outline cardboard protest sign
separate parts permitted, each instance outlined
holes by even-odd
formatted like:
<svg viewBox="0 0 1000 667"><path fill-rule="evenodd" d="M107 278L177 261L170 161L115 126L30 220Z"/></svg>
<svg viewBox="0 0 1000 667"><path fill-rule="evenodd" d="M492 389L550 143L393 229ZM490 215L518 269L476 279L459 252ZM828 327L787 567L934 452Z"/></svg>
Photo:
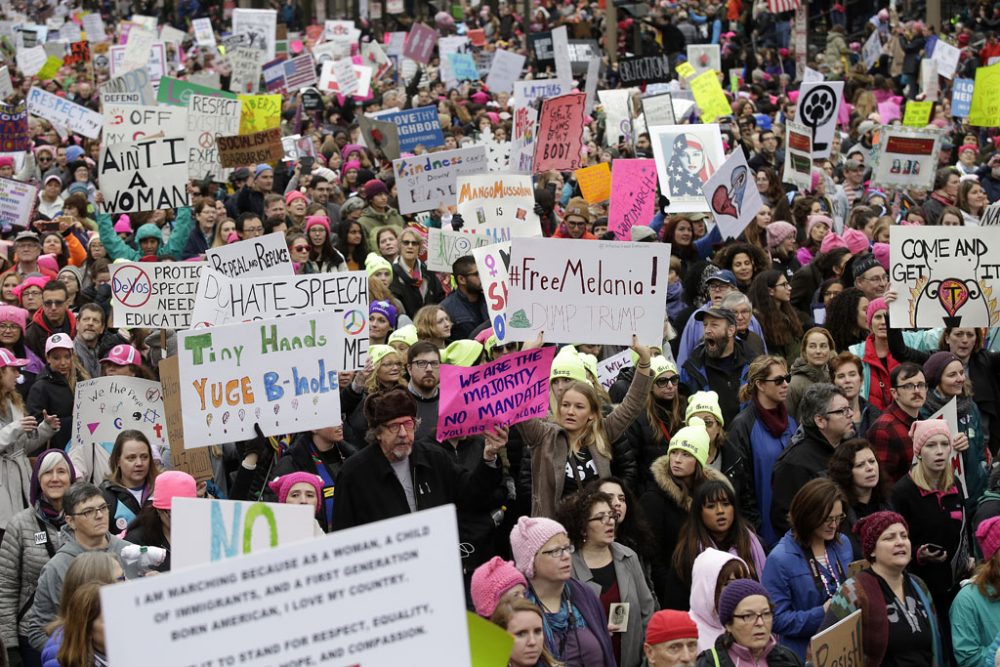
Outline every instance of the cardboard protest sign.
<svg viewBox="0 0 1000 667"><path fill-rule="evenodd" d="M934 102L931 101L921 102L911 100L906 103L904 111L903 126L922 128L928 125Z"/></svg>
<svg viewBox="0 0 1000 667"><path fill-rule="evenodd" d="M381 150L383 156L390 160L394 160L400 158L400 148L398 128L393 123L362 115L357 118L366 146L373 150L376 149Z"/></svg>
<svg viewBox="0 0 1000 667"><path fill-rule="evenodd" d="M235 8L232 13L232 35L246 35L248 39L247 46L261 50L265 53L265 62L275 59L277 13L275 10L263 9L253 9Z"/></svg>
<svg viewBox="0 0 1000 667"><path fill-rule="evenodd" d="M811 152L812 144L812 133L803 125L791 120L787 125L786 132L785 158L783 176L784 180L805 189L811 188L812 166Z"/></svg>
<svg viewBox="0 0 1000 667"><path fill-rule="evenodd" d="M890 281L900 296L890 304L890 323L894 328L973 327L996 327L1000 319L997 298L1000 293L1000 265L994 259L1000 246L1000 227L939 227L894 225L890 229Z"/></svg>
<svg viewBox="0 0 1000 667"><path fill-rule="evenodd" d="M795 113L795 119L809 129L812 133L813 159L829 157L833 135L836 129L839 108L843 95L844 82L840 81L802 83Z"/></svg>
<svg viewBox="0 0 1000 667"><path fill-rule="evenodd" d="M173 468L186 472L199 481L212 479L214 472L208 448L185 449L183 431L183 420L180 399L180 383L178 357L174 355L160 361L158 365L164 410L164 418L170 441L171 464Z"/></svg>
<svg viewBox="0 0 1000 667"><path fill-rule="evenodd" d="M471 667L469 642L456 639L456 632L465 634L466 620L455 507L444 506L326 535L320 538L250 554L235 561L221 560L208 565L171 572L170 576L148 577L101 589L108 658L115 664L140 664L152 655L169 656L173 665L200 665L209 654L225 663L253 667L280 664L340 664L397 665L412 662L414 656L432 656L439 667ZM273 634L276 621L295 628L295 634L283 639ZM255 531L265 531L272 525L265 515ZM414 576L416 572L435 572L435 576Z"/></svg>
<svg viewBox="0 0 1000 667"><path fill-rule="evenodd" d="M136 429L146 435L155 451L161 452L170 448L168 433L166 428L161 386L159 382L136 377L110 376L77 382L75 390L71 443L70 448L79 448L85 459L91 459L84 452L90 452L92 447L100 447L110 453L118 434L123 430Z"/></svg>
<svg viewBox="0 0 1000 667"><path fill-rule="evenodd" d="M497 426L508 426L534 418L545 418L549 405L549 376L555 351L553 346L510 354L488 364L468 368L442 364L440 371L440 397L436 437L438 441L478 434Z"/></svg>
<svg viewBox="0 0 1000 667"><path fill-rule="evenodd" d="M489 73L485 82L488 88L496 93L505 92L509 93L513 91L514 83L518 80L523 69L526 57L519 54L501 49L495 50Z"/></svg>
<svg viewBox="0 0 1000 667"><path fill-rule="evenodd" d="M28 183L6 178L0 178L0 225L5 226L10 225L16 227L27 227L31 219L31 214L34 208L39 188Z"/></svg>
<svg viewBox="0 0 1000 667"><path fill-rule="evenodd" d="M28 112L26 103L22 100L14 104L0 104L0 152L13 152L30 150L31 146L28 124Z"/></svg>
<svg viewBox="0 0 1000 667"><path fill-rule="evenodd" d="M285 156L281 141L281 128L273 128L246 134L241 134L233 136L216 136L215 140L218 151L219 161L223 167L232 168L263 163L273 163L281 160Z"/></svg>
<svg viewBox="0 0 1000 667"><path fill-rule="evenodd" d="M616 159L612 164L610 201L608 217L608 230L614 232L616 237L621 240L630 240L630 229L636 225L646 225L651 222L656 210L657 192L657 181L655 160L649 159Z"/></svg>
<svg viewBox="0 0 1000 667"><path fill-rule="evenodd" d="M896 126L884 126L880 131L880 150L876 152L872 182L884 187L931 188L937 166L937 158L942 140L940 133L920 132Z"/></svg>
<svg viewBox="0 0 1000 667"><path fill-rule="evenodd" d="M674 112L672 101L672 95L669 93L649 96L642 98L642 111L647 128L657 125L673 125L677 123Z"/></svg>
<svg viewBox="0 0 1000 667"><path fill-rule="evenodd" d="M472 249L472 253L476 261L484 294L486 298L489 319L495 335L500 343L505 343L507 334L506 317L506 304L508 293L508 268L510 256L510 243L506 242Z"/></svg>
<svg viewBox="0 0 1000 667"><path fill-rule="evenodd" d="M508 240L512 237L534 237L541 236L540 220L534 210L534 190L530 176L517 175L485 174L484 175L460 176L456 179L458 189L457 212L462 215L465 225L464 230L475 233L489 234L495 242Z"/></svg>
<svg viewBox="0 0 1000 667"><path fill-rule="evenodd" d="M625 350L598 362L598 379L602 387L607 391L612 387L617 379L621 369L627 367L632 367L632 354L631 350Z"/></svg>
<svg viewBox="0 0 1000 667"><path fill-rule="evenodd" d="M28 93L27 100L29 114L44 118L58 127L75 132L92 139L98 138L103 124L103 117L98 113L33 86Z"/></svg>
<svg viewBox="0 0 1000 667"><path fill-rule="evenodd" d="M717 73L713 70L709 70L690 79L689 83L696 102L700 110L703 123L712 123L719 117L731 114L731 108L719 82Z"/></svg>
<svg viewBox="0 0 1000 667"><path fill-rule="evenodd" d="M664 83L670 81L672 74L668 57L664 54L645 56L637 56L622 58L618 64L618 74L622 85L627 87L649 83Z"/></svg>
<svg viewBox="0 0 1000 667"><path fill-rule="evenodd" d="M182 137L150 139L129 144L102 145L100 153L100 187L105 201L99 205L103 213L128 213L189 206L186 140Z"/></svg>
<svg viewBox="0 0 1000 667"><path fill-rule="evenodd" d="M422 64L427 64L430 60L438 39L438 34L435 29L418 22L413 24L406 37L402 53L403 56Z"/></svg>
<svg viewBox="0 0 1000 667"><path fill-rule="evenodd" d="M164 105L187 107L190 96L195 94L232 99L237 99L236 95L226 91L168 77L163 77L160 81L157 91L157 103Z"/></svg>
<svg viewBox="0 0 1000 667"><path fill-rule="evenodd" d="M280 127L280 117L282 105L282 95L238 95L241 105L241 117L240 134L247 134Z"/></svg>
<svg viewBox="0 0 1000 667"><path fill-rule="evenodd" d="M585 98L583 93L573 93L544 101L540 112L537 139L535 143L533 167L534 174L551 170L572 171L584 165L582 159Z"/></svg>
<svg viewBox="0 0 1000 667"><path fill-rule="evenodd" d="M836 665L860 665L865 664L865 655L862 640L862 610L858 609L846 617L811 638L810 643L810 651L813 659L813 663L817 667L832 667Z"/></svg>
<svg viewBox="0 0 1000 667"><path fill-rule="evenodd" d="M277 232L259 237L245 240L223 246L208 249L206 253L209 268L230 278L266 276L289 276L295 274L283 235Z"/></svg>
<svg viewBox="0 0 1000 667"><path fill-rule="evenodd" d="M191 316L200 275L206 266L205 262L128 262L111 264L111 287L114 327L146 328L178 330L191 328Z"/></svg>
<svg viewBox="0 0 1000 667"><path fill-rule="evenodd" d="M239 132L241 105L238 100L192 94L189 98L186 133L188 152L188 174L191 179L201 179L208 175L215 181L224 181L232 171L222 167L216 137L221 136L232 136Z"/></svg>
<svg viewBox="0 0 1000 667"><path fill-rule="evenodd" d="M958 66L961 50L939 38L935 43L933 52L931 57L937 64L937 74L948 79L952 79Z"/></svg>
<svg viewBox="0 0 1000 667"><path fill-rule="evenodd" d="M455 206L457 202L457 192L456 179L460 176L487 173L486 147L480 146L454 150L422 154L418 156L397 159L393 161L393 170L398 191L399 211L404 214L435 210L442 206Z"/></svg>
<svg viewBox="0 0 1000 667"><path fill-rule="evenodd" d="M258 49L247 47L238 47L230 54L231 76L229 90L235 93L252 94L258 92L264 56L264 52Z"/></svg>
<svg viewBox="0 0 1000 667"><path fill-rule="evenodd" d="M343 355L338 363L339 370L356 370L364 367L367 348L367 334L365 325L369 305L367 275L364 271L344 272L295 276L263 276L232 279L210 270L203 273L198 284L192 320L196 328L293 316L305 313L334 313L342 322Z"/></svg>
<svg viewBox="0 0 1000 667"><path fill-rule="evenodd" d="M451 272L453 263L461 257L471 255L474 248L484 247L492 244L492 238L486 235L466 233L449 229L437 228L428 228L427 251L427 267L432 271Z"/></svg>
<svg viewBox="0 0 1000 667"><path fill-rule="evenodd" d="M608 163L603 162L577 170L575 174L583 196L586 201L591 204L606 201L611 197L612 174Z"/></svg>
<svg viewBox="0 0 1000 667"><path fill-rule="evenodd" d="M103 143L107 145L131 143L155 136L183 136L187 131L187 110L178 107L104 105L104 128Z"/></svg>
<svg viewBox="0 0 1000 667"><path fill-rule="evenodd" d="M315 536L315 509L306 505L301 505L229 500L210 498L176 498L171 505L171 520L184 527L171 540L171 571L237 557L311 539Z"/></svg>
<svg viewBox="0 0 1000 667"><path fill-rule="evenodd" d="M723 240L738 238L746 226L751 223L763 206L763 202L755 184L753 176L742 150L735 150L707 181L703 190L710 212L719 228Z"/></svg>
<svg viewBox="0 0 1000 667"><path fill-rule="evenodd" d="M337 372L355 364L344 356L344 327L338 314L325 312L178 332L185 442L189 448L254 438L256 423L266 436L322 428L339 424L341 417Z"/></svg>
<svg viewBox="0 0 1000 667"><path fill-rule="evenodd" d="M144 29L131 29L128 34L126 43L120 63L116 65L116 75L128 71L144 67L149 60L149 55L157 38L156 32Z"/></svg>
<svg viewBox="0 0 1000 667"><path fill-rule="evenodd" d="M955 78L953 82L951 104L952 116L960 118L967 118L970 114L975 81L970 79Z"/></svg>
<svg viewBox="0 0 1000 667"><path fill-rule="evenodd" d="M649 129L658 172L658 180L661 193L670 200L670 213L679 212L706 211L702 187L724 160L721 136L718 125L712 124L656 126Z"/></svg>
<svg viewBox="0 0 1000 667"><path fill-rule="evenodd" d="M100 85L100 91L102 106L112 105L127 106L152 106L157 103L152 88L148 70L144 68L138 68L111 79Z"/></svg>
<svg viewBox="0 0 1000 667"><path fill-rule="evenodd" d="M590 343L630 345L633 332L646 344L662 344L670 244L631 243L616 241L514 238L511 242L511 253L508 274L507 334L510 341L532 341L543 330L547 342L578 343L582 331Z"/></svg>
<svg viewBox="0 0 1000 667"><path fill-rule="evenodd" d="M445 144L436 106L428 106L404 111L378 115L379 120L388 121L396 125L399 137L400 151L405 152L412 152L418 146L422 145L428 149Z"/></svg>

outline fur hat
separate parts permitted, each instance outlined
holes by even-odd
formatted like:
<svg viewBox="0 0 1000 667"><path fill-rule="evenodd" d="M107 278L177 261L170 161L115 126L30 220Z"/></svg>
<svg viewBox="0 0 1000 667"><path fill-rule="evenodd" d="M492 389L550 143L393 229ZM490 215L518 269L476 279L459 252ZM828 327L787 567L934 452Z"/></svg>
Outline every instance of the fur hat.
<svg viewBox="0 0 1000 667"><path fill-rule="evenodd" d="M402 387L396 387L379 393L368 396L364 403L364 415L370 428L381 426L395 419L402 417L408 417L417 418L417 405L408 390Z"/></svg>

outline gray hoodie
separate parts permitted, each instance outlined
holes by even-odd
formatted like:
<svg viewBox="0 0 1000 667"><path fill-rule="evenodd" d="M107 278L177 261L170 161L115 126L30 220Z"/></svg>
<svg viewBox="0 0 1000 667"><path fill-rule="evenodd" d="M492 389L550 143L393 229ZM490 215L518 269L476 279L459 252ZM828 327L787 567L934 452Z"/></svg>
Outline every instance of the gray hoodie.
<svg viewBox="0 0 1000 667"><path fill-rule="evenodd" d="M63 581L67 571L75 557L87 551L76 541L74 532L65 525L62 530L63 545L42 569L35 594L34 603L25 620L27 637L32 647L41 652L48 638L45 628L58 614ZM131 544L108 533L108 544L106 548L94 551L107 551L120 559L122 549Z"/></svg>

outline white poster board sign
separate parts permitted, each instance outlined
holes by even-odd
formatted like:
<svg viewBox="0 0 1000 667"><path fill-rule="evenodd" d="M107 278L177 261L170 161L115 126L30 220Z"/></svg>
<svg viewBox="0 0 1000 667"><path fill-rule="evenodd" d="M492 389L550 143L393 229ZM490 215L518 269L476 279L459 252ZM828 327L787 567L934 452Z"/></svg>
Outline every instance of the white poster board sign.
<svg viewBox="0 0 1000 667"><path fill-rule="evenodd" d="M607 391L613 386L618 377L621 368L633 366L631 354L631 350L625 350L598 362L598 378L602 387Z"/></svg>
<svg viewBox="0 0 1000 667"><path fill-rule="evenodd" d="M786 134L785 159L783 177L785 181L795 184L804 189L812 188L811 178L813 165L812 160L812 132L803 125L794 121L789 121L786 128Z"/></svg>
<svg viewBox="0 0 1000 667"><path fill-rule="evenodd" d="M211 269L231 278L237 278L243 276L289 276L295 274L283 235L278 232L211 249L206 252L206 258Z"/></svg>
<svg viewBox="0 0 1000 667"><path fill-rule="evenodd" d="M275 10L238 8L233 10L232 17L232 35L246 35L248 39L247 46L261 50L266 54L265 62L273 61L275 57L277 14Z"/></svg>
<svg viewBox="0 0 1000 667"><path fill-rule="evenodd" d="M485 174L469 176L458 176L457 181L458 192L457 209L464 219L464 230L475 233L489 234L495 242L508 240L513 237L538 237L542 236L539 218L534 211L534 190L531 177L522 175Z"/></svg>
<svg viewBox="0 0 1000 667"><path fill-rule="evenodd" d="M233 170L221 166L216 138L220 136L234 136L239 134L241 111L241 101L221 97L192 94L188 99L186 136L188 149L188 174L190 178L199 180L208 175L215 181L224 182Z"/></svg>
<svg viewBox="0 0 1000 667"><path fill-rule="evenodd" d="M961 52L960 49L940 39L935 42L932 58L937 64L937 73L951 81L958 65Z"/></svg>
<svg viewBox="0 0 1000 667"><path fill-rule="evenodd" d="M428 228L428 239L427 266L431 271L437 271L450 273L454 262L462 256L472 255L474 249L492 244L492 240L490 236L479 234L470 234L449 229Z"/></svg>
<svg viewBox="0 0 1000 667"><path fill-rule="evenodd" d="M113 319L114 327L183 330L191 327L191 319L199 277L207 264L203 262L127 262L111 264L111 276Z"/></svg>
<svg viewBox="0 0 1000 667"><path fill-rule="evenodd" d="M402 215L435 210L443 206L456 206L458 193L456 182L458 177L487 173L486 147L474 146L469 148L429 153L393 160L393 170L398 191L399 210Z"/></svg>
<svg viewBox="0 0 1000 667"><path fill-rule="evenodd" d="M182 136L173 137L149 139L133 143L102 145L100 153L100 188L105 200L99 205L104 213L127 213L184 207L189 206L186 139Z"/></svg>
<svg viewBox="0 0 1000 667"><path fill-rule="evenodd" d="M878 31L876 29L865 42L862 49L862 56L866 69L870 70L878 61L881 55L882 47Z"/></svg>
<svg viewBox="0 0 1000 667"><path fill-rule="evenodd" d="M49 121L59 128L75 132L92 139L96 139L100 134L103 124L103 119L102 115L89 109L36 87L32 87L28 94L28 113L43 118Z"/></svg>
<svg viewBox="0 0 1000 667"><path fill-rule="evenodd" d="M31 213L34 208L38 191L37 187L30 184L12 179L0 178L0 224L23 228L29 225Z"/></svg>
<svg viewBox="0 0 1000 667"><path fill-rule="evenodd" d="M513 91L514 83L519 79L527 57L523 55L501 49L496 49L485 83L490 90L496 93L505 92L509 93Z"/></svg>
<svg viewBox="0 0 1000 667"><path fill-rule="evenodd" d="M207 661L244 667L333 664L394 665L412 664L415 656L434 656L434 667L471 667L469 642L455 636L466 632L466 612L458 545L457 521L454 506L444 506L330 534L321 538L249 554L234 562L223 561L101 589L108 659L115 665L148 664L151 656L167 656L170 665L202 665ZM276 636L275 623L295 631Z"/></svg>
<svg viewBox="0 0 1000 667"><path fill-rule="evenodd" d="M231 78L229 88L231 92L242 94L256 94L258 90L265 53L259 49L248 47L238 47L233 49L229 59L231 66Z"/></svg>
<svg viewBox="0 0 1000 667"><path fill-rule="evenodd" d="M489 319L497 340L502 344L506 342L507 335L506 314L506 305L508 294L508 267L510 259L510 243L506 242L472 249L472 253L476 261L484 294L486 298Z"/></svg>
<svg viewBox="0 0 1000 667"><path fill-rule="evenodd" d="M704 186L704 193L710 212L719 228L723 240L730 239L737 239L747 225L751 223L764 205L755 183L743 150L735 150L709 179Z"/></svg>
<svg viewBox="0 0 1000 667"><path fill-rule="evenodd" d="M880 149L877 153L872 182L884 187L891 188L903 186L910 188L932 188L941 141L941 134L924 132L901 126L884 126L880 131Z"/></svg>
<svg viewBox="0 0 1000 667"><path fill-rule="evenodd" d="M582 334L589 343L629 345L633 333L645 344L662 345L670 244L656 244L579 240L514 238L511 242L510 265L508 271L509 299L507 307L507 334L511 341L530 341L544 330L546 342L578 343Z"/></svg>
<svg viewBox="0 0 1000 667"><path fill-rule="evenodd" d="M834 132L837 124L838 112L843 96L844 81L818 82L802 83L794 118L812 132L813 159L829 157Z"/></svg>
<svg viewBox="0 0 1000 667"><path fill-rule="evenodd" d="M102 107L110 105L129 106L156 106L156 99L152 89L148 68L139 68L110 79L101 85L99 90L101 95Z"/></svg>
<svg viewBox="0 0 1000 667"><path fill-rule="evenodd" d="M670 213L683 212L705 211L707 207L703 193L703 185L719 167L725 159L719 126L715 124L657 126L649 128L658 175L658 180L661 193L670 200Z"/></svg>
<svg viewBox="0 0 1000 667"><path fill-rule="evenodd" d="M169 106L113 105L105 105L104 110L104 130L103 143L107 145L132 143L154 136L165 136L176 137L183 136L187 130L187 111L182 107Z"/></svg>

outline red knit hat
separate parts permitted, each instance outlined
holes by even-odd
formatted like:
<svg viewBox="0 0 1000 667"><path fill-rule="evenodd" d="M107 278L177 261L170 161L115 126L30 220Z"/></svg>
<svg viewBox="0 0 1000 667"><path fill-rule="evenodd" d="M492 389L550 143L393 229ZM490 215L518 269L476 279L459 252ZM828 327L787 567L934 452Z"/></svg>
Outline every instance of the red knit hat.
<svg viewBox="0 0 1000 667"><path fill-rule="evenodd" d="M868 561L873 561L873 555L877 541L889 526L897 523L901 524L908 530L908 525L904 517L896 512L888 511L880 511L863 518L854 525L853 531L860 539L862 550L862 554Z"/></svg>
<svg viewBox="0 0 1000 667"><path fill-rule="evenodd" d="M662 610L654 613L648 624L646 632L646 643L654 645L676 640L689 638L698 639L698 628L687 612L674 610Z"/></svg>

